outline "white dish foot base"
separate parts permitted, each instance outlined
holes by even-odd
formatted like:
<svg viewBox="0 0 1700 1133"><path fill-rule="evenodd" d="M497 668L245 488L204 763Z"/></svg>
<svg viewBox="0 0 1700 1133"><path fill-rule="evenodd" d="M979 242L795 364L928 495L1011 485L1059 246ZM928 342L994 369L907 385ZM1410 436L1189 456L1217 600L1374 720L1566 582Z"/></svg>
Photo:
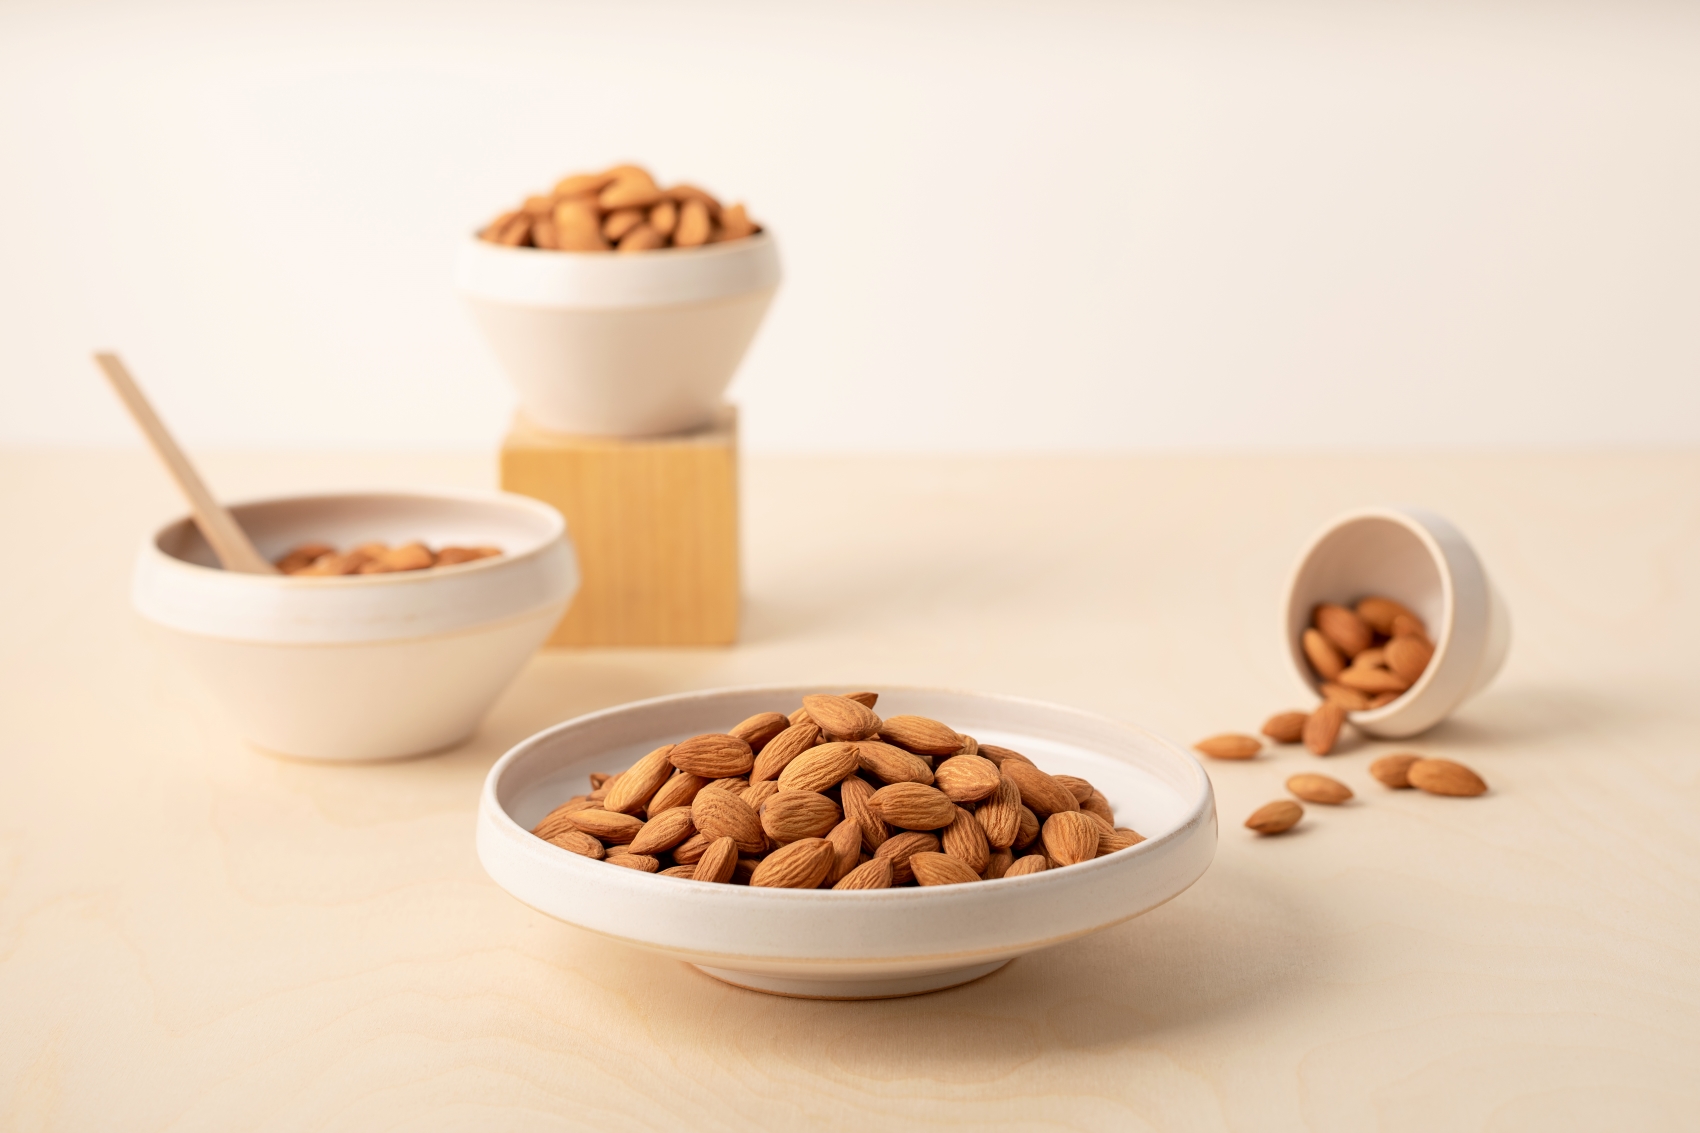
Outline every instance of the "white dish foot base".
<svg viewBox="0 0 1700 1133"><path fill-rule="evenodd" d="M695 965L703 973L723 982L749 990L796 998L839 1000L859 1000L892 998L923 994L959 986L995 972L1010 961L1006 959L984 964L917 975L868 980L803 978L777 976L754 972Z"/></svg>

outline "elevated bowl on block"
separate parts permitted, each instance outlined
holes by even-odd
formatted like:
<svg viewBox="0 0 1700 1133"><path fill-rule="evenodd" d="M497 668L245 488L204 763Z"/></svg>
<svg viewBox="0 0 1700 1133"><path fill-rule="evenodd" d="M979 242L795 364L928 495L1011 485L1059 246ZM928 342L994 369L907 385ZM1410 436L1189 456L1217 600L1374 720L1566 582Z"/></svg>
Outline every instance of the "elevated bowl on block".
<svg viewBox="0 0 1700 1133"><path fill-rule="evenodd" d="M1108 797L1119 822L1146 835L1146 842L1091 861L1028 876L958 885L861 891L753 888L644 874L571 853L528 833L552 808L586 789L589 772L619 772L656 747L698 734L721 732L757 712L793 710L805 694L843 690L812 686L725 689L654 698L582 716L532 736L502 756L486 779L476 823L479 859L494 880L520 900L551 917L694 966L717 979L756 991L808 998L863 999L910 995L952 987L995 972L1013 958L1104 929L1157 907L1186 889L1205 872L1215 849L1216 821L1211 783L1196 760L1177 744L1132 726L1064 707L1011 697L868 685L880 691L877 713L927 715L985 742L1014 748L1048 771L1086 777Z"/></svg>

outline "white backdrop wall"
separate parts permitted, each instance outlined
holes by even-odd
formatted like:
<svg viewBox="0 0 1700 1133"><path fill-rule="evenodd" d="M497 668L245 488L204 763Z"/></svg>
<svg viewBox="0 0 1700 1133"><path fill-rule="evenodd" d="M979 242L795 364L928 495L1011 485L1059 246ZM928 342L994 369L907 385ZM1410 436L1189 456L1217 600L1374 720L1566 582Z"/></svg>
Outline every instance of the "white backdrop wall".
<svg viewBox="0 0 1700 1133"><path fill-rule="evenodd" d="M488 446L504 430L512 396L450 290L460 234L563 173L632 158L748 203L780 238L788 281L735 387L751 449L776 451L1700 444L1700 3L1363 2L737 4L444 2L30 4L0 2L0 443L103 445L132 436L86 357L94 346L119 347L190 443L213 446Z"/></svg>

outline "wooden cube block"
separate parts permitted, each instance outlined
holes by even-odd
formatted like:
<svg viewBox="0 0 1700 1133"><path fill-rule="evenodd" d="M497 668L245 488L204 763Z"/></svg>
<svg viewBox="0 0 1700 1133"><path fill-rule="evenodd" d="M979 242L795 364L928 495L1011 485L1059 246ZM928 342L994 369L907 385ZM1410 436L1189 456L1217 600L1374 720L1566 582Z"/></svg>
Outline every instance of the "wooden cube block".
<svg viewBox="0 0 1700 1133"><path fill-rule="evenodd" d="M564 515L582 572L581 588L549 641L552 646L726 644L736 641L740 608L736 412L728 406L715 425L693 434L635 439L565 436L542 431L520 416L500 452L502 488L548 502Z"/></svg>

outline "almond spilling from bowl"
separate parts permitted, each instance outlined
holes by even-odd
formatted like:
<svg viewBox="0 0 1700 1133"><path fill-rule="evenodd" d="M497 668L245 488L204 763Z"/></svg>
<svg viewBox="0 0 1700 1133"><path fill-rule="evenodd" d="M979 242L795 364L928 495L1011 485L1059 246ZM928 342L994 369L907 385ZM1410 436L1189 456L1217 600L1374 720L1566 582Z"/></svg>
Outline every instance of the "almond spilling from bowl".
<svg viewBox="0 0 1700 1133"><path fill-rule="evenodd" d="M1048 774L1019 752L978 742L937 720L910 715L882 719L874 712L878 694L858 691L842 696L811 696L793 713L763 712L732 725L728 732L699 735L656 748L619 775L592 774L589 791L562 802L532 830L537 837L583 857L662 877L767 888L872 889L911 885L940 886L1020 876L1083 863L1137 846L1146 839L1138 831L1117 824L1109 800L1090 782L1077 776Z"/></svg>
<svg viewBox="0 0 1700 1133"><path fill-rule="evenodd" d="M300 544L273 562L284 575L316 577L418 571L440 566L449 566L502 555L501 549L493 546L446 546L436 551L417 541L393 547L380 542L370 542L340 553L329 544L314 542Z"/></svg>
<svg viewBox="0 0 1700 1133"><path fill-rule="evenodd" d="M740 240L762 231L740 203L724 207L715 196L691 184L661 187L647 170L637 165L621 165L602 172L571 175L559 181L551 192L530 197L518 208L502 213L480 231L480 239L497 245L554 251L635 253L670 248L688 248Z"/></svg>
<svg viewBox="0 0 1700 1133"><path fill-rule="evenodd" d="M1312 624L1301 633L1300 647L1326 701L1338 704L1348 712L1370 711L1392 703L1419 681L1436 652L1423 621L1404 605L1384 596L1364 597L1352 607L1331 603L1320 603L1313 611Z"/></svg>

